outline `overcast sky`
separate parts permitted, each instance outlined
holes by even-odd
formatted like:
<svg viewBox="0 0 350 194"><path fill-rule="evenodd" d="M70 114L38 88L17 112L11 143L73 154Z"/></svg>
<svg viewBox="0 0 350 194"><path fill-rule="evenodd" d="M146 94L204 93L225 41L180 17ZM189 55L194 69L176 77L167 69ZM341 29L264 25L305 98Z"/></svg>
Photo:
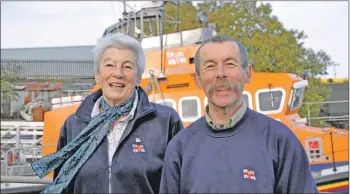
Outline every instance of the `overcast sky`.
<svg viewBox="0 0 350 194"><path fill-rule="evenodd" d="M121 2L88 2L90 1L69 2L65 1L47 2L40 1L30 2L1 1L1 48L45 47L56 46L93 45L102 34L105 28L114 23L120 16L122 10L122 6ZM349 52L348 41L348 12L349 8L348 1L338 1L334 2L330 1L310 1L306 2L300 1L291 2L285 1L279 2L271 2L273 10L273 14L276 15L286 28L295 28L303 31L308 35L305 45L316 50L323 49L330 55L333 61L341 65L336 69L337 77L348 77L348 58ZM138 9L140 3L129 2L131 6L135 5ZM333 68L329 68L329 77L333 75Z"/></svg>

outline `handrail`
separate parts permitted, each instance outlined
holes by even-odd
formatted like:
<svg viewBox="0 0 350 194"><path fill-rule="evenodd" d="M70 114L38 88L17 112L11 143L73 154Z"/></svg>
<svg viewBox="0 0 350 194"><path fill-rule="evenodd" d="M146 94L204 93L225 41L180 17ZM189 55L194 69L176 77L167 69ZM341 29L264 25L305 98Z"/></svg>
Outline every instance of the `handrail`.
<svg viewBox="0 0 350 194"><path fill-rule="evenodd" d="M30 166L24 164L28 164L28 159L31 159L31 162L35 161L41 158L42 154L41 154L43 146L44 147L56 147L56 145L54 144L48 144L46 145L39 145L27 147L21 147L19 148L13 147L5 151L1 150L1 157L4 158L1 165L2 170L1 173L3 175L14 175L12 174L19 175L28 175L28 170L30 171L29 174L32 174L31 170ZM14 164L9 165L9 154L10 152L15 153L21 153L27 152L25 153L30 153L32 157L28 158L24 155L20 155L18 159L18 162ZM24 172L27 171L27 173Z"/></svg>
<svg viewBox="0 0 350 194"><path fill-rule="evenodd" d="M1 176L1 183L26 183L49 184L53 182L54 181L50 178L41 178L37 176Z"/></svg>
<svg viewBox="0 0 350 194"><path fill-rule="evenodd" d="M338 103L342 103L349 102L349 100L341 100L339 101L331 101L317 102L305 102L301 104L329 104Z"/></svg>
<svg viewBox="0 0 350 194"><path fill-rule="evenodd" d="M325 169L319 172L314 172L313 174L316 184L326 184L327 182L331 182L335 180L343 179L347 179L349 178L348 169L349 165L346 165L338 167L338 171L334 171L333 168L331 168Z"/></svg>

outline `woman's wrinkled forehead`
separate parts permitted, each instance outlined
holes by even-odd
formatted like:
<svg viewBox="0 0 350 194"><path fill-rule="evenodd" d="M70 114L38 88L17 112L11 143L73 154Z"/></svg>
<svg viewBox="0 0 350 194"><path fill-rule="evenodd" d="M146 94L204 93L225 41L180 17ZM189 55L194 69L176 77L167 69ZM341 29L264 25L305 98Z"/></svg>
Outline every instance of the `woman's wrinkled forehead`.
<svg viewBox="0 0 350 194"><path fill-rule="evenodd" d="M137 62L135 53L132 50L128 49L122 49L111 47L112 48L107 48L103 53L101 60L101 62L102 64L108 62L119 63L132 62L135 66Z"/></svg>

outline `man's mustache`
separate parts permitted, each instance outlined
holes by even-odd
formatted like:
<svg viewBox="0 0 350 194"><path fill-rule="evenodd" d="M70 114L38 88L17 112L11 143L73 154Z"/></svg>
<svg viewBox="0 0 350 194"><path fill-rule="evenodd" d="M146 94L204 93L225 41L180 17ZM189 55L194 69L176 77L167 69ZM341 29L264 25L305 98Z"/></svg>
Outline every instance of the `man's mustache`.
<svg viewBox="0 0 350 194"><path fill-rule="evenodd" d="M231 80L225 80L224 83L220 82L221 83L215 82L208 87L207 90L208 93L212 93L214 91L218 89L225 89L230 90L232 89L236 91L237 92L239 92L239 90L238 86L234 84Z"/></svg>

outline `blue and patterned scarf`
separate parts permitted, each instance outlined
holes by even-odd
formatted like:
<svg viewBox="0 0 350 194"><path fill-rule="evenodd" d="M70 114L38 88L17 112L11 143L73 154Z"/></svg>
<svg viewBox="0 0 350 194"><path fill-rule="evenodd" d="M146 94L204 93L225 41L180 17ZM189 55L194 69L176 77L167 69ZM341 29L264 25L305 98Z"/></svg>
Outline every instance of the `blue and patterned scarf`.
<svg viewBox="0 0 350 194"><path fill-rule="evenodd" d="M135 91L133 95L129 100L118 106L110 107L102 97L101 101L102 112L92 119L86 127L81 131L77 137L61 149L54 153L48 155L32 163L32 168L40 178L42 178L55 169L63 164L63 165L56 179L44 189L43 193L61 193L63 189L67 187L77 172L92 154L109 131L113 122L119 117L128 115L132 108L135 97L137 92Z"/></svg>

